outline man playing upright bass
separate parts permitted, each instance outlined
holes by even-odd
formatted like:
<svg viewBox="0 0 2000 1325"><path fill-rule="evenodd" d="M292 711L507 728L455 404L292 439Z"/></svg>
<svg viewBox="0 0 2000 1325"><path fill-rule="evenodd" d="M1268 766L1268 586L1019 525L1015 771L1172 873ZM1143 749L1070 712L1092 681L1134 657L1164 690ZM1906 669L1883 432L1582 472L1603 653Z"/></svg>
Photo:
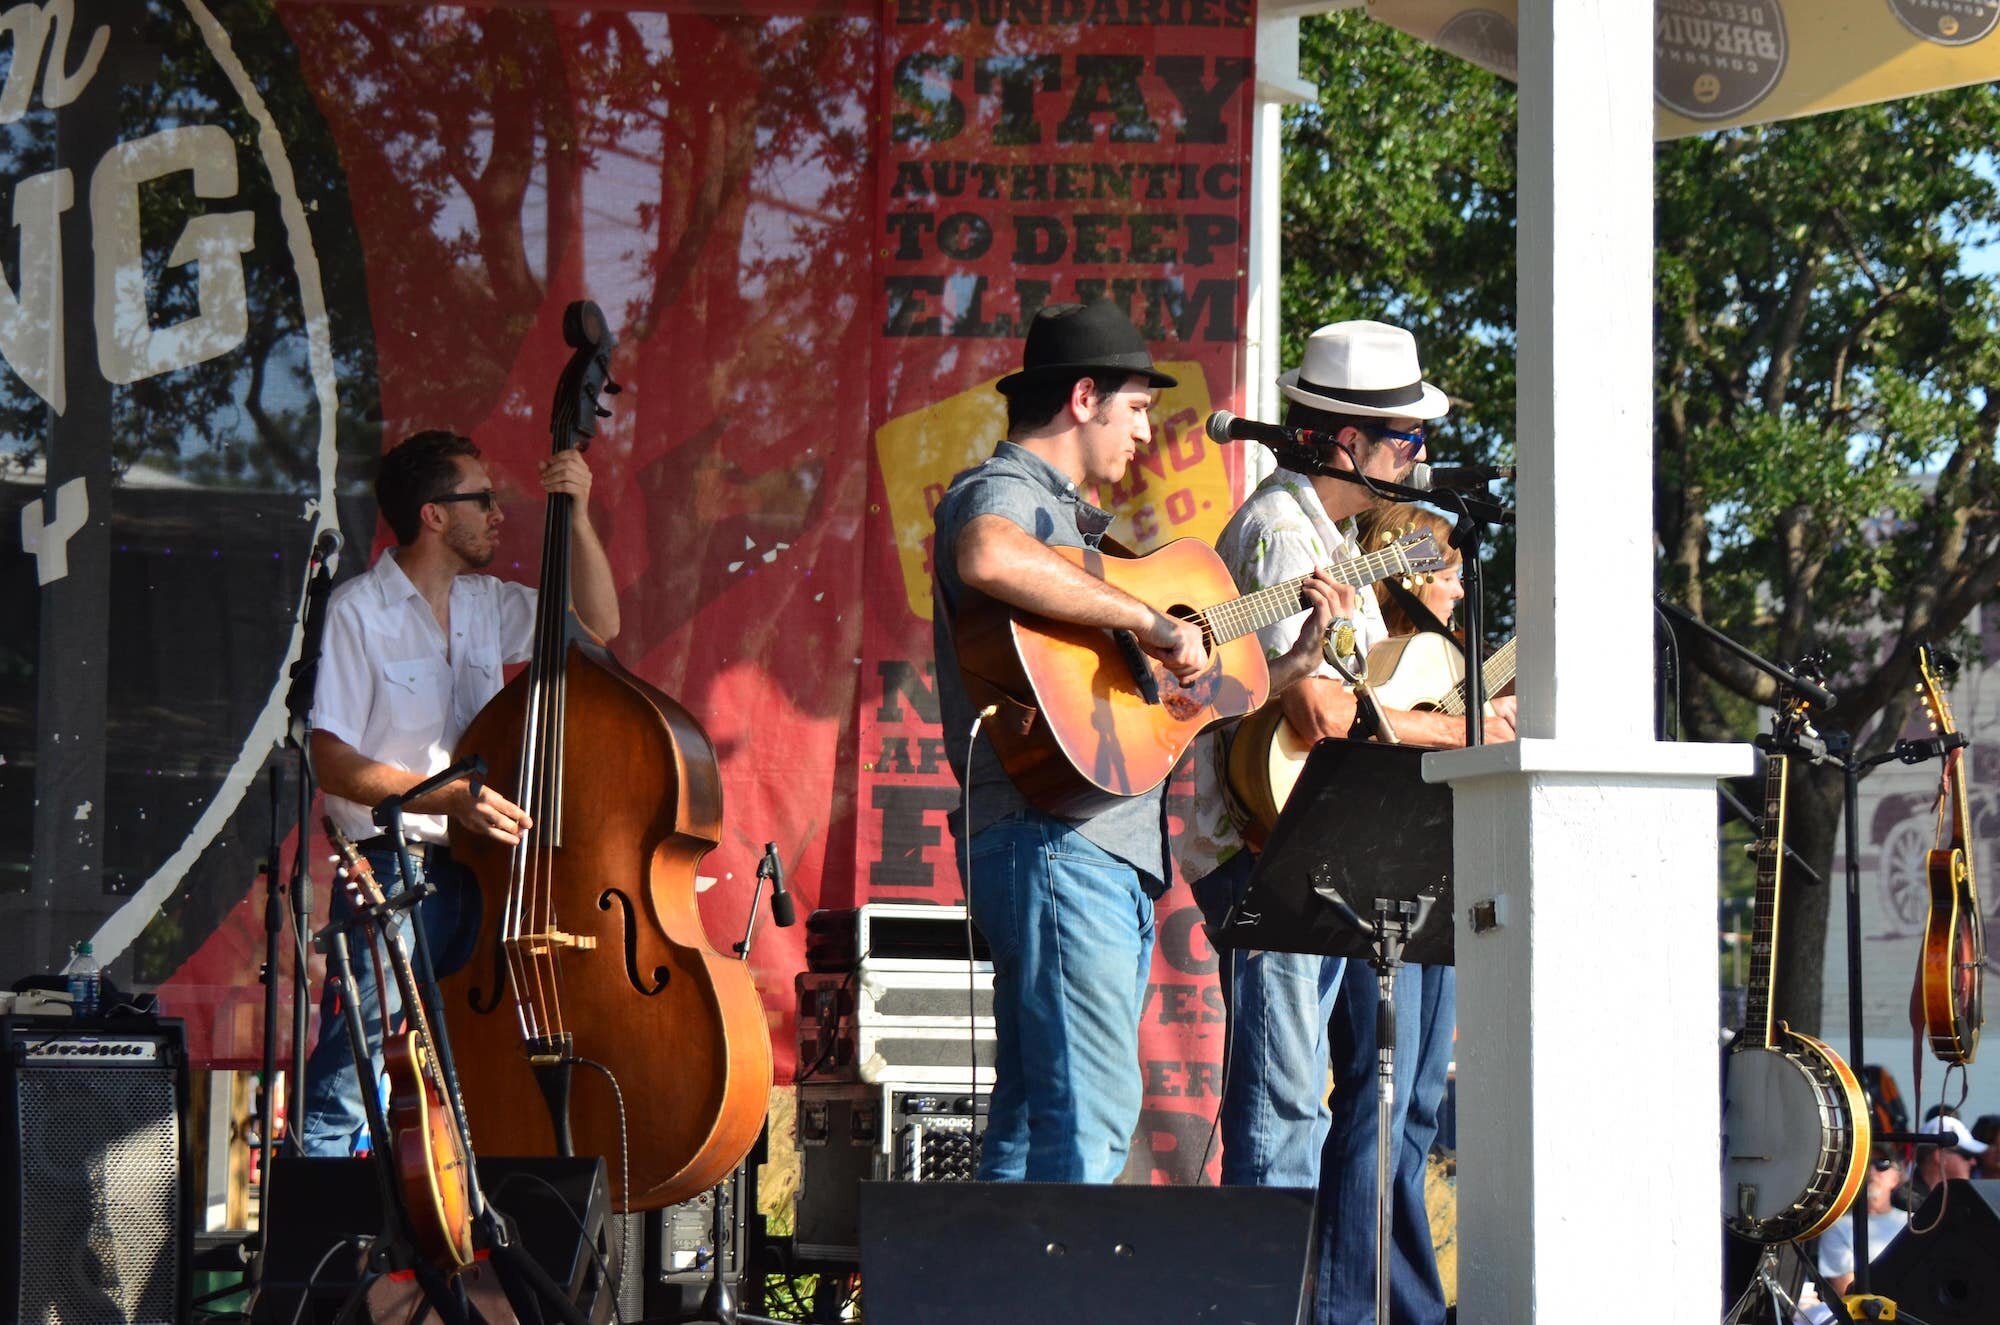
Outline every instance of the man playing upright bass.
<svg viewBox="0 0 2000 1325"><path fill-rule="evenodd" d="M493 561L504 519L478 448L469 438L436 430L414 434L383 456L375 484L378 506L398 542L366 572L339 586L329 601L314 707L311 754L333 824L359 845L379 878L392 888L399 875L392 844L376 835L370 808L450 766L453 748L470 722L503 685L502 666L525 661L531 650L537 591L478 572ZM447 821L511 844L531 825L523 809L490 789L459 781L408 804L404 822L416 874L437 890L417 908L441 976L465 964L478 931L478 892L446 848ZM319 1037L307 1060L301 1142L307 1155L347 1155L367 1124L361 1088L339 1007L330 988L323 1001ZM540 462L541 487L574 499L572 587L577 618L603 641L617 634L620 616L609 561L587 514L591 474L582 452L572 448ZM354 954L355 993L365 1011L373 1008L380 975L366 944ZM383 1024L365 1015L368 1048L379 1072ZM400 995L393 981L381 987L390 1018L400 1013ZM347 913L347 898L337 890L331 902L335 919Z"/></svg>

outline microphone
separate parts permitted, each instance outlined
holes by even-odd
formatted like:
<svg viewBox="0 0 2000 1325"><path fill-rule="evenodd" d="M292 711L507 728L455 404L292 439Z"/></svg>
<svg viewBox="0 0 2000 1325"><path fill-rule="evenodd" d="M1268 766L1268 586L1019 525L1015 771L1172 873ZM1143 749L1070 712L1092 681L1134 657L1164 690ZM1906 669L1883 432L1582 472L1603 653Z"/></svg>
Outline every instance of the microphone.
<svg viewBox="0 0 2000 1325"><path fill-rule="evenodd" d="M765 854L757 870L757 877L770 880L772 887L770 901L775 924L780 927L790 927L796 924L796 912L794 900L786 888L775 842L767 842Z"/></svg>
<svg viewBox="0 0 2000 1325"><path fill-rule="evenodd" d="M344 545L344 539L337 529L329 527L320 532L314 544L311 554L311 561L317 564L329 563L338 556Z"/></svg>
<svg viewBox="0 0 2000 1325"><path fill-rule="evenodd" d="M1446 490L1478 490L1497 480L1515 478L1515 466L1466 465L1462 466L1434 466L1420 462L1414 465L1411 473L1403 482L1405 486L1425 491Z"/></svg>
<svg viewBox="0 0 2000 1325"><path fill-rule="evenodd" d="M1207 435L1218 443L1253 441L1274 447L1331 445L1338 441L1335 434L1243 419L1228 411L1215 411L1208 417L1205 427Z"/></svg>

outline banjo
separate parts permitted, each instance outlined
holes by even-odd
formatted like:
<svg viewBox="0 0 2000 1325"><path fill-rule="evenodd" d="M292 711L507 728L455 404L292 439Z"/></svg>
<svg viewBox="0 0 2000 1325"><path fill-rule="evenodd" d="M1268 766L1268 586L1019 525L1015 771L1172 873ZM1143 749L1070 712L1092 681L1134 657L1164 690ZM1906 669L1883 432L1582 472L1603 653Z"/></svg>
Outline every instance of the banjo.
<svg viewBox="0 0 2000 1325"><path fill-rule="evenodd" d="M1849 1066L1825 1043L1794 1031L1772 1017L1772 1000L1780 909L1788 760L1781 752L1797 735L1813 736L1799 706L1780 717L1773 735L1757 741L1767 752L1762 832L1756 845L1757 879L1746 1019L1724 1063L1723 1218L1729 1230L1764 1244L1811 1238L1833 1223L1856 1195L1866 1171L1870 1136L1869 1117L1860 1084Z"/></svg>

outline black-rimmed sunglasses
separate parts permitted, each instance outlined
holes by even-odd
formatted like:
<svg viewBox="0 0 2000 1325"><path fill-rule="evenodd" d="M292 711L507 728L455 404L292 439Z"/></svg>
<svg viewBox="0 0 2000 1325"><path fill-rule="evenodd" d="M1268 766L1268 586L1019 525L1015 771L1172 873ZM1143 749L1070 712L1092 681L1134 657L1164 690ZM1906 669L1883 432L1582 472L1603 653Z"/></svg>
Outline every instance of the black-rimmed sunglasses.
<svg viewBox="0 0 2000 1325"><path fill-rule="evenodd" d="M431 499L433 504L448 504L464 502L477 502L482 513L490 513L496 500L496 492L490 488L473 492L448 494Z"/></svg>

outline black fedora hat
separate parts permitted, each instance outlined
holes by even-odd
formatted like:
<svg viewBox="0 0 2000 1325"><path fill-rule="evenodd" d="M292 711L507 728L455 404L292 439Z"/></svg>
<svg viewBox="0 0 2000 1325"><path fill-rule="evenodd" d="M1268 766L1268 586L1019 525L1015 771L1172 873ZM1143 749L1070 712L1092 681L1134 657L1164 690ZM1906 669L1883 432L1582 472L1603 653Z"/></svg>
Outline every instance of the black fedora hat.
<svg viewBox="0 0 2000 1325"><path fill-rule="evenodd" d="M1175 387L1178 379L1156 370L1143 338L1120 308L1108 300L1098 300L1088 304L1050 304L1038 310L1028 329L1024 349L1022 370L999 380L995 388L1005 395L1030 383L1060 376L1081 377L1101 372L1145 376L1153 387Z"/></svg>

